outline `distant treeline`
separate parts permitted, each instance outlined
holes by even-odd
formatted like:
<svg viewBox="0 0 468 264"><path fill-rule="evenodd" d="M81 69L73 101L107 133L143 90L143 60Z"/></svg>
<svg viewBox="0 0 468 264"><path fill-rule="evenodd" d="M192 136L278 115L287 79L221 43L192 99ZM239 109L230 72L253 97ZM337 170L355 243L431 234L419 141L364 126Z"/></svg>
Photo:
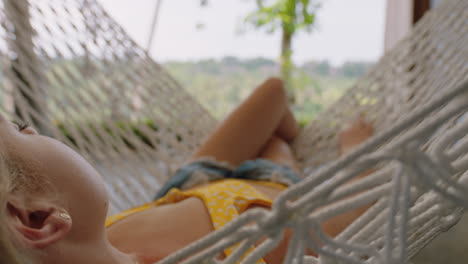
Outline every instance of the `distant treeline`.
<svg viewBox="0 0 468 264"><path fill-rule="evenodd" d="M220 59L207 59L196 61L177 62L173 61L162 64L179 83L191 93L209 110L218 118L222 118L230 111L257 86L267 78L271 76L278 76L280 67L274 60L263 58L241 59L231 56ZM323 110L338 99L343 93L355 83L356 79L367 71L372 64L368 62L347 62L340 66L333 66L327 61L311 61L294 68L292 80L296 101L292 107L298 118L302 123L306 123Z"/></svg>
<svg viewBox="0 0 468 264"><path fill-rule="evenodd" d="M258 58L242 59L232 56L228 56L221 59L207 59L196 61L187 61L183 62L177 61L170 61L163 64L170 68L175 68L183 66L188 67L197 72L201 72L216 75L228 72L259 71L257 70L268 72L275 74L279 72L279 64L275 61L271 59L259 57ZM301 65L296 65L296 69L312 76L335 77L356 78L364 74L375 62L359 61L348 61L339 66L334 66L327 60L322 60L320 61L310 61L306 62Z"/></svg>

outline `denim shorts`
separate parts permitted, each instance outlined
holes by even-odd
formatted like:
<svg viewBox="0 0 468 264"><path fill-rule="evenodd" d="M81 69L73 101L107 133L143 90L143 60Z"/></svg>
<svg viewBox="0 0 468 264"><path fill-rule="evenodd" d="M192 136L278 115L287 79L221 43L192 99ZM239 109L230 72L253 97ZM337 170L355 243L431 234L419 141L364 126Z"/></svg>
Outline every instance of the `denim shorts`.
<svg viewBox="0 0 468 264"><path fill-rule="evenodd" d="M224 179L242 179L249 180L268 181L283 184L287 186L297 183L302 179L297 173L290 168L285 166L279 165L268 160L262 159L252 160L246 161L236 168L234 169L215 161L209 160L201 160L190 163L180 168L176 171L174 176L167 181L156 195L155 200L156 200L166 195L172 188L185 189L189 188L212 181Z"/></svg>

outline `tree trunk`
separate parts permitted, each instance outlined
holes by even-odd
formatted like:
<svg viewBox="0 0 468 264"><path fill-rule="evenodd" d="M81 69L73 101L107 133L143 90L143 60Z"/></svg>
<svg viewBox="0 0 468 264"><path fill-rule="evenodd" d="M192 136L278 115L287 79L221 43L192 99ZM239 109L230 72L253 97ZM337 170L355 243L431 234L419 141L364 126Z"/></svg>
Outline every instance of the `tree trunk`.
<svg viewBox="0 0 468 264"><path fill-rule="evenodd" d="M281 70L281 76L284 82L285 87L288 95L288 99L291 104L295 104L295 96L292 81L292 71L293 65L291 57L292 55L292 43L293 33L289 32L284 25L282 30L281 51L281 58L280 62Z"/></svg>

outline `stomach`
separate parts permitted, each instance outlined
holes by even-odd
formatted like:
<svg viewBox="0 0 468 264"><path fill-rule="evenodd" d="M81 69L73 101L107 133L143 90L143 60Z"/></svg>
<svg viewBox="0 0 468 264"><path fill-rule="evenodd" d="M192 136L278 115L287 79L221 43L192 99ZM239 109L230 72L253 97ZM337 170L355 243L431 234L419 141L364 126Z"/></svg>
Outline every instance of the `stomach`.
<svg viewBox="0 0 468 264"><path fill-rule="evenodd" d="M107 235L111 244L123 252L137 255L143 263L151 263L156 262L214 231L210 215L203 201L197 197L190 197L176 203L159 206L144 210L131 215L115 223L107 229ZM273 201L285 188L280 186L249 181L250 185ZM253 204L246 209L260 207L266 207ZM203 187L209 183L193 187L192 189Z"/></svg>

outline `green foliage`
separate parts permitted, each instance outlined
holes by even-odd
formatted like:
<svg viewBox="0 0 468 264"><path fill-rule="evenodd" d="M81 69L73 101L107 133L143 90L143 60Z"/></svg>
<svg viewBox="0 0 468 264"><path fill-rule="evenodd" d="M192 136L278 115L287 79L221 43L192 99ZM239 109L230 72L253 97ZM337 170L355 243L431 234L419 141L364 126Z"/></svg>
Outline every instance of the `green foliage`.
<svg viewBox="0 0 468 264"><path fill-rule="evenodd" d="M360 76L368 70L372 65L372 64L364 62L347 62L342 65L341 70L341 74L346 77L355 77Z"/></svg>
<svg viewBox="0 0 468 264"><path fill-rule="evenodd" d="M295 104L296 101L294 88L296 88L292 79L292 75L294 70L294 64L292 60L292 52L293 54L292 44L295 34L298 30L303 30L310 31L315 21L315 15L318 5L313 3L309 0L257 0L257 10L251 13L245 18L245 22L253 25L257 28L266 28L268 33L272 33L280 29L282 31L280 63L281 67L281 76L284 81L290 103Z"/></svg>
<svg viewBox="0 0 468 264"><path fill-rule="evenodd" d="M246 16L245 21L259 28L266 28L267 32L272 33L279 29L281 29L292 35L298 30L303 29L310 32L315 21L315 13L319 5L314 4L309 0L276 0L272 1L264 0L257 0L257 7L259 8Z"/></svg>
<svg viewBox="0 0 468 264"><path fill-rule="evenodd" d="M195 62L169 62L164 64L165 68L191 93L218 119L222 119L237 105L252 92L252 90L268 77L278 75L280 67L275 61L263 58L257 58L244 60L233 57L226 57L219 60L206 60ZM296 116L302 124L307 123L341 96L347 88L351 87L356 79L355 77L347 77L342 74L342 67L334 67L326 61L319 62L309 62L300 67L293 68L292 81L295 88L296 103L293 107ZM326 65L327 69L325 72L321 67L310 67L316 65ZM216 73L212 70L213 66L217 69Z"/></svg>
<svg viewBox="0 0 468 264"><path fill-rule="evenodd" d="M272 75L278 75L278 65L274 61L262 58L257 58L242 60L232 57L226 57L218 61L212 60L205 60L193 62L169 62L164 64L164 67L186 88L208 109L213 113L215 117L221 119L248 95L257 86L265 79Z"/></svg>
<svg viewBox="0 0 468 264"><path fill-rule="evenodd" d="M301 68L306 74L313 76L327 76L345 78L356 78L361 76L367 72L374 64L373 62L357 61L349 61L338 67L334 67L328 63L330 62L326 61L310 61L303 64Z"/></svg>
<svg viewBox="0 0 468 264"><path fill-rule="evenodd" d="M309 73L313 73L315 75L321 75L326 76L330 74L331 72L331 66L328 61L322 61L314 62L316 61L311 61L306 63L302 66L303 70Z"/></svg>
<svg viewBox="0 0 468 264"><path fill-rule="evenodd" d="M278 76L281 67L274 60L263 58L241 59L232 56L216 60L212 59L188 62L165 62L164 67L218 119L223 118L261 83L270 76ZM76 116L71 113L65 113L59 108L68 104L68 99L64 96L65 92L85 96L78 93L81 87L77 85L64 85L50 76L50 91L61 101L57 105L49 104L49 110L54 113L54 121L71 143L77 145L76 139L79 135L89 142L93 139L81 128L88 127L87 131L93 131L92 135L95 140L104 140L104 131L117 140L121 140L131 149L136 148L135 143L139 141L150 147L155 147L153 143L144 132L143 127L148 127L155 131L159 130L158 125L149 120L130 121L125 119L125 115L116 119L112 129L102 120L109 120L113 111L106 103L102 105L90 106L90 113L97 114ZM334 67L326 61L313 62L313 61L292 69L292 81L295 88L296 103L293 107L296 116L302 124L307 123L342 95L348 87L352 86L357 76L363 74L372 63L364 62L348 62L338 67ZM100 102L108 102L110 96L97 86L93 94L100 97ZM78 59L57 61L49 67L60 67L67 64L82 63ZM64 121L68 124L73 121L75 125L63 125ZM136 135L127 139L125 134ZM87 97L82 100L93 100ZM63 74L59 70L56 75Z"/></svg>
<svg viewBox="0 0 468 264"><path fill-rule="evenodd" d="M256 28L266 28L267 32L272 33L278 30L282 31L280 62L280 73L285 85L290 103L294 104L296 100L294 90L296 88L292 79L292 75L295 69L295 66L292 60L292 42L296 32L300 30L311 31L316 17L315 13L319 7L316 1L306 0L256 0L257 5L257 9L246 16L244 23L253 25ZM209 0L199 0L202 7L208 5Z"/></svg>

